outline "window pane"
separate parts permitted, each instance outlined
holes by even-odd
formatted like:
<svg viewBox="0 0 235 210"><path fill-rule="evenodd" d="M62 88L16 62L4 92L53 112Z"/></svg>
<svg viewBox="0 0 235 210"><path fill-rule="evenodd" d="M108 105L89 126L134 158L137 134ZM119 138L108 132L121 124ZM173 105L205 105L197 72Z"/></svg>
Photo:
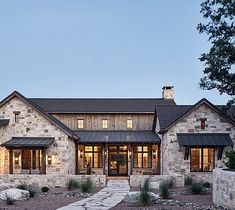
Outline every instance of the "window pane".
<svg viewBox="0 0 235 210"><path fill-rule="evenodd" d="M84 120L82 119L78 119L78 128L82 129L83 127L84 129Z"/></svg>
<svg viewBox="0 0 235 210"><path fill-rule="evenodd" d="M134 153L134 167L137 168L142 168L142 153Z"/></svg>
<svg viewBox="0 0 235 210"><path fill-rule="evenodd" d="M202 163L202 156L201 158L202 154L202 149L192 148L191 151L191 171L202 171L202 167L201 169Z"/></svg>
<svg viewBox="0 0 235 210"><path fill-rule="evenodd" d="M148 148L149 150L148 146L144 146L143 149L144 152L148 152Z"/></svg>
<svg viewBox="0 0 235 210"><path fill-rule="evenodd" d="M93 160L92 162L93 156L91 152L88 153L87 151L85 154L84 163L84 167L87 167L87 165L89 162L92 168L93 165Z"/></svg>
<svg viewBox="0 0 235 210"><path fill-rule="evenodd" d="M128 119L127 122L127 127L128 129L132 129L133 124L132 119Z"/></svg>
<svg viewBox="0 0 235 210"><path fill-rule="evenodd" d="M92 146L85 146L85 152L88 151L93 151L93 150Z"/></svg>
<svg viewBox="0 0 235 210"><path fill-rule="evenodd" d="M102 153L94 153L94 168L101 168L102 166Z"/></svg>
<svg viewBox="0 0 235 210"><path fill-rule="evenodd" d="M109 120L106 119L102 120L102 128L108 128L108 121Z"/></svg>
<svg viewBox="0 0 235 210"><path fill-rule="evenodd" d="M94 152L102 152L102 147L100 146L94 146Z"/></svg>
<svg viewBox="0 0 235 210"><path fill-rule="evenodd" d="M203 151L203 171L211 171L213 170L214 160L214 149L210 148L204 148Z"/></svg>

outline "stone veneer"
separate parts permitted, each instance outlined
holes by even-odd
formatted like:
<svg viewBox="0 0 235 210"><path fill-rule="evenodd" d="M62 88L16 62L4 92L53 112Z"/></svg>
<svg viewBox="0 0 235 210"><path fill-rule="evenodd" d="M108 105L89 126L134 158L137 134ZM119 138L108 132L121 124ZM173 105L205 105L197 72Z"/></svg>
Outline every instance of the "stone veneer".
<svg viewBox="0 0 235 210"><path fill-rule="evenodd" d="M12 174L7 174L9 175L0 175L0 185L4 183L5 184L12 184L16 185L23 184L32 185L40 187L46 186L49 187L66 187L66 183L67 183L69 179L74 179L78 181L78 182L85 181L88 177L92 180L93 186L100 187L105 187L106 185L106 176L104 175L78 175L60 174L32 175Z"/></svg>
<svg viewBox="0 0 235 210"><path fill-rule="evenodd" d="M221 169L214 169L213 172L213 203L217 206L222 206L230 209L234 209L235 205L235 171L229 171Z"/></svg>
<svg viewBox="0 0 235 210"><path fill-rule="evenodd" d="M184 160L184 156L185 148L179 145L177 137L177 133L229 133L229 134L235 144L235 127L230 123L220 116L206 104L203 104L190 113L188 115L173 126L162 136L162 143L161 147L162 151L161 158L161 174L167 174L178 173L187 176L192 176L198 180L212 182L212 172L190 172L190 156L188 160ZM225 157L225 152L231 148L226 147L224 151L222 160L217 160L217 156L218 150L215 150L215 168L224 166L223 161ZM200 127L200 118L206 118L206 129L203 131Z"/></svg>
<svg viewBox="0 0 235 210"><path fill-rule="evenodd" d="M10 119L9 125L0 127L0 144L1 144L9 140L13 137L55 137L54 143L47 149L46 154L52 156L52 164L48 165L46 160L46 170L47 174L56 174L60 173L65 174L75 174L75 145L74 143L63 130L49 121L40 113L21 99L16 96L9 101L0 108L0 118L5 118ZM5 174L9 173L9 153L7 149L0 147L0 174ZM13 165L13 173L19 173L21 160L18 165ZM20 111L18 122L15 122L15 111Z"/></svg>

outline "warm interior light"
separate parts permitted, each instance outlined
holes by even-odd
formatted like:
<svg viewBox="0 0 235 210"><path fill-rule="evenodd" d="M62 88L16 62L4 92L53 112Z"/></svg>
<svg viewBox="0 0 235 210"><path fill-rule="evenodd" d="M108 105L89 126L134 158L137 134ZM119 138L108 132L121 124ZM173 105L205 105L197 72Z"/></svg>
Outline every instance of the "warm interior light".
<svg viewBox="0 0 235 210"><path fill-rule="evenodd" d="M19 163L19 157L17 155L15 158L15 164L18 165Z"/></svg>
<svg viewBox="0 0 235 210"><path fill-rule="evenodd" d="M124 150L128 149L127 148L126 144L124 147Z"/></svg>
<svg viewBox="0 0 235 210"><path fill-rule="evenodd" d="M48 165L51 165L52 161L52 157L50 156L48 156Z"/></svg>

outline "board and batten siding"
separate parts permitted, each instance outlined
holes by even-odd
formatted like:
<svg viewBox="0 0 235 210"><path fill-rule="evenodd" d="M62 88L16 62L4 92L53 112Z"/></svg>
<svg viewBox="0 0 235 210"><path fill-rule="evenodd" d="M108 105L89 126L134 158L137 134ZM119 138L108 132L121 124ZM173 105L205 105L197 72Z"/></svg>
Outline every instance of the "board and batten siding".
<svg viewBox="0 0 235 210"><path fill-rule="evenodd" d="M151 130L153 125L154 115L155 114L53 114L53 116L54 116L61 121L70 128L74 130L78 130L78 119L83 119L84 121L84 130L101 130L102 128L102 120L107 118L108 122L108 129L103 129L106 130L129 130L131 129L127 129L127 119L132 119L133 121L133 126L132 130Z"/></svg>

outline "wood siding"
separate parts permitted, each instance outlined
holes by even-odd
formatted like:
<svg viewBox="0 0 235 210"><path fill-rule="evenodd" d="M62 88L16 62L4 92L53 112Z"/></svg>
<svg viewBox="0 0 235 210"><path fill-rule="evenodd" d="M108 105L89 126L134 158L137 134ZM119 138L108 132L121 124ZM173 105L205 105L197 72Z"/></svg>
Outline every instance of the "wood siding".
<svg viewBox="0 0 235 210"><path fill-rule="evenodd" d="M104 119L108 119L108 129L103 129L104 130L151 130L153 125L153 122L154 114L52 114L70 128L74 130L78 130L78 119L83 119L84 121L84 128L80 130L102 130L102 121ZM133 121L133 128L131 129L127 129L127 119L132 119Z"/></svg>

